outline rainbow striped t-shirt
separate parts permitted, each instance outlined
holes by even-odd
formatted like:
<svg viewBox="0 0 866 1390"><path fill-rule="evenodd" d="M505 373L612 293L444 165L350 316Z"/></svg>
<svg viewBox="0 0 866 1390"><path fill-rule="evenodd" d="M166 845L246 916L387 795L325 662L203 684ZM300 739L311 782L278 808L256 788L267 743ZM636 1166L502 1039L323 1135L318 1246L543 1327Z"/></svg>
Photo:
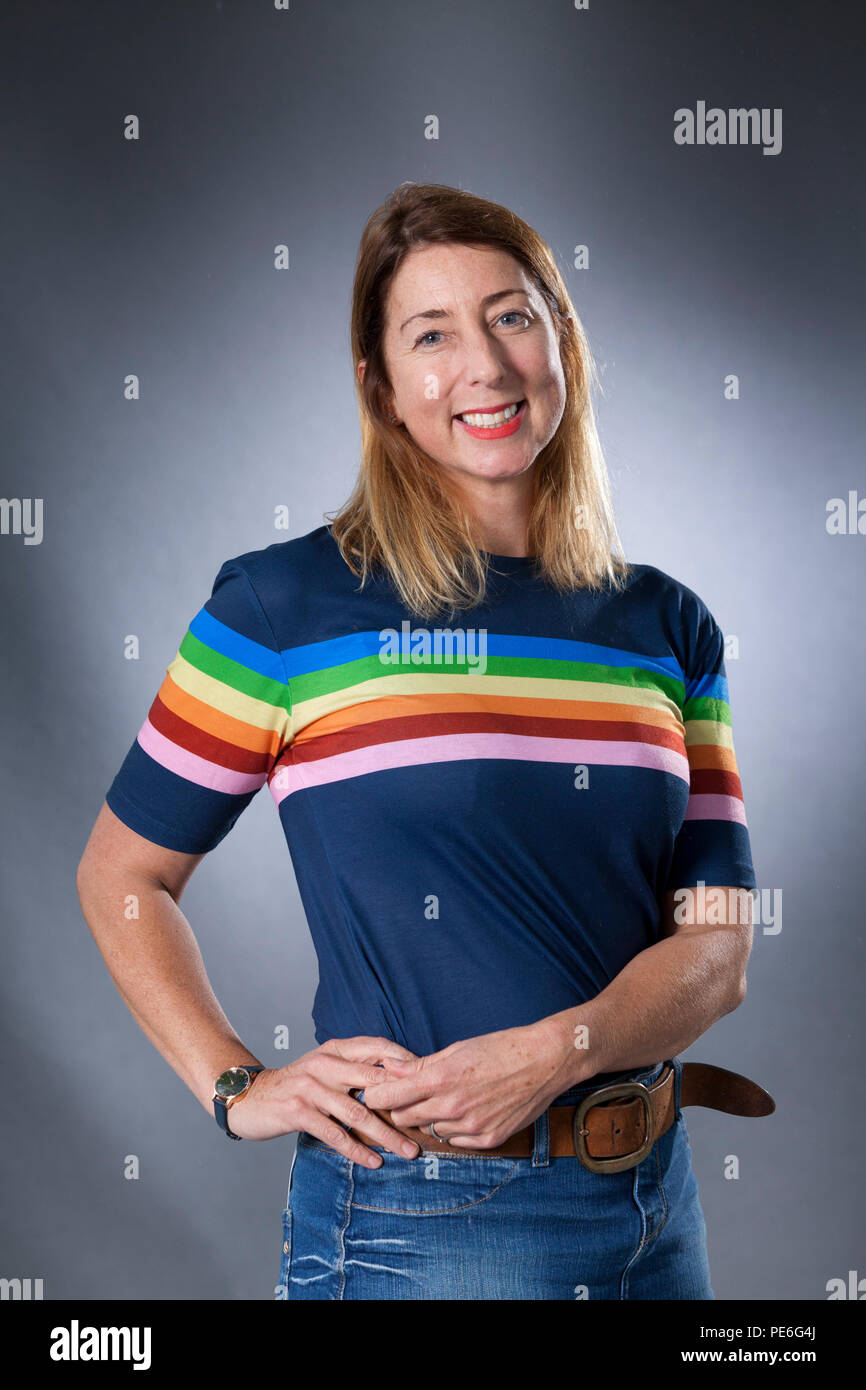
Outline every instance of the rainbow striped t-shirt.
<svg viewBox="0 0 866 1390"><path fill-rule="evenodd" d="M313 1013L318 1041L364 1034L391 1037L420 1056L460 1039L532 1022L595 997L636 954L658 939L663 892L701 884L756 887L733 741L722 632L696 593L651 565L633 565L624 591L557 593L535 573L532 558L492 556L486 600L436 627L407 612L386 574L361 583L344 562L328 525L225 562L173 659L143 725L106 794L111 811L144 838L179 851L202 854L215 848L265 782L281 819L320 968Z"/></svg>

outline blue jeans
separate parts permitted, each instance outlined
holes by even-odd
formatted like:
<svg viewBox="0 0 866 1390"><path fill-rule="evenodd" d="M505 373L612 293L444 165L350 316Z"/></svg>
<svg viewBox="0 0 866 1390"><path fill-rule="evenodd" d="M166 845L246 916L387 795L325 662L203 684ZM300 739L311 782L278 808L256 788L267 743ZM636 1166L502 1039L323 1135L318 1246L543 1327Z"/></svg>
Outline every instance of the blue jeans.
<svg viewBox="0 0 866 1390"><path fill-rule="evenodd" d="M675 1121L637 1167L615 1173L594 1173L575 1156L549 1157L547 1110L535 1120L533 1154L520 1159L427 1153L410 1160L381 1149L383 1166L371 1170L346 1158L303 1130L299 1134L282 1221L283 1249L276 1298L294 1300L713 1299L706 1249L706 1231L680 1099L682 1063L675 1057ZM652 1083L664 1068L659 1066L622 1073L620 1078ZM553 1104L572 1103L599 1083L566 1091Z"/></svg>

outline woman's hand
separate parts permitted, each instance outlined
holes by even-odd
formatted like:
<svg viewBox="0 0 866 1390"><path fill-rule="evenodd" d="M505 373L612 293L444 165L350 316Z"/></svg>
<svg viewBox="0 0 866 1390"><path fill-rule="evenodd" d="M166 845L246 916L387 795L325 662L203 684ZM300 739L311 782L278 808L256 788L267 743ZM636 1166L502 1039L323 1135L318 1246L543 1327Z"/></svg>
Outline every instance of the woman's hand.
<svg viewBox="0 0 866 1390"><path fill-rule="evenodd" d="M420 1148L348 1095L349 1089L363 1089L382 1078L381 1064L386 1060L416 1061L415 1055L389 1039L363 1036L330 1040L285 1067L266 1070L256 1075L247 1093L227 1111L230 1130L243 1139L264 1140L302 1129L354 1161L369 1167L381 1167L382 1157L348 1134L337 1120L353 1127L359 1126L385 1149L406 1157L415 1157Z"/></svg>
<svg viewBox="0 0 866 1390"><path fill-rule="evenodd" d="M395 1125L428 1129L432 1120L438 1136L459 1147L482 1149L496 1147L543 1112L550 1102L572 1084L567 1073L568 1059L564 1058L561 1039L549 1028L536 1024L499 1031L455 1043L439 1052L420 1058L383 1057L384 1074L365 1088L364 1102L367 1107L388 1111Z"/></svg>

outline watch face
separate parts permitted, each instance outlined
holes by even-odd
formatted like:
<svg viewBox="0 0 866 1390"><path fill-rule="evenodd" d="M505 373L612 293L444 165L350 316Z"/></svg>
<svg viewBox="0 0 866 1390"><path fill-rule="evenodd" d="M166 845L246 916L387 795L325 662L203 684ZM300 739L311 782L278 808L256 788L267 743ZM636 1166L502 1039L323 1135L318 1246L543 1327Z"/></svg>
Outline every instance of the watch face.
<svg viewBox="0 0 866 1390"><path fill-rule="evenodd" d="M250 1081L248 1073L244 1070L238 1068L228 1070L219 1076L215 1083L215 1093L225 1099L230 1099L238 1096L244 1092Z"/></svg>

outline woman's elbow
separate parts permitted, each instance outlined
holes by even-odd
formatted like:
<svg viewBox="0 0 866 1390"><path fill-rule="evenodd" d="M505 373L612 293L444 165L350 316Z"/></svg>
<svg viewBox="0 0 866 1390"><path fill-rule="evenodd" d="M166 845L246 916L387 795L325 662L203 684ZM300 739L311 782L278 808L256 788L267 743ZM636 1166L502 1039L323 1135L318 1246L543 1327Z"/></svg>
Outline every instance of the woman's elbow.
<svg viewBox="0 0 866 1390"><path fill-rule="evenodd" d="M729 1004L726 1010L727 1013L733 1012L744 1002L747 991L747 981L744 968L740 973L735 976L734 980Z"/></svg>

